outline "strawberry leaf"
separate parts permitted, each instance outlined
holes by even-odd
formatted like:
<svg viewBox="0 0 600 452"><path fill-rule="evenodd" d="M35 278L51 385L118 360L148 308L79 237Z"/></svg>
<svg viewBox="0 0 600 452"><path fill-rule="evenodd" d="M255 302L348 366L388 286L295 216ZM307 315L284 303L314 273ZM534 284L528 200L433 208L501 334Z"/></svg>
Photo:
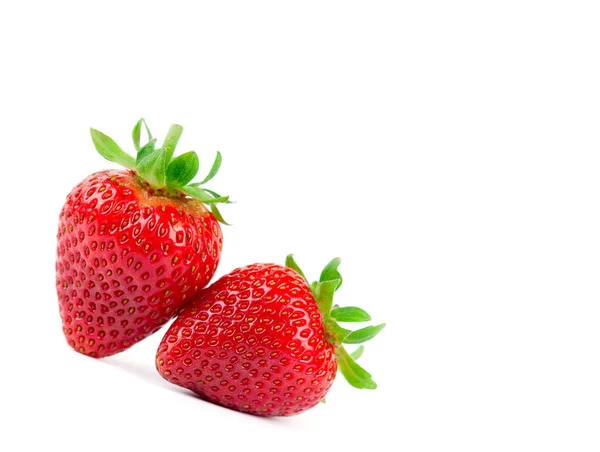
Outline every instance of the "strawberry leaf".
<svg viewBox="0 0 600 452"><path fill-rule="evenodd" d="M361 322L370 321L371 319L370 315L362 309L357 307L341 307L337 308L333 308L330 313L331 317L338 321L345 322Z"/></svg>
<svg viewBox="0 0 600 452"><path fill-rule="evenodd" d="M212 204L211 207L211 211L214 216L217 220L219 222L226 225L231 225L225 221L218 208L216 204Z"/></svg>
<svg viewBox="0 0 600 452"><path fill-rule="evenodd" d="M317 288L318 283L319 282L315 281L310 284L310 288L313 295L314 296L315 296Z"/></svg>
<svg viewBox="0 0 600 452"><path fill-rule="evenodd" d="M210 194L216 198L222 198L224 199L229 197L227 196L223 196L212 190L211 190L204 187L201 189ZM232 202L227 199L226 201L222 201L221 203L227 204L231 204ZM191 185L195 185L193 184L188 184Z"/></svg>
<svg viewBox="0 0 600 452"><path fill-rule="evenodd" d="M90 130L93 143L96 149L101 156L110 161L124 166L131 169L135 168L135 159L121 149L116 143L116 142L106 135L92 128Z"/></svg>
<svg viewBox="0 0 600 452"><path fill-rule="evenodd" d="M364 351L364 346L362 345L360 345L356 350L351 353L350 352L350 356L355 360L358 360L362 355Z"/></svg>
<svg viewBox="0 0 600 452"><path fill-rule="evenodd" d="M324 281L318 283L316 287L316 293L315 298L320 311L326 319L329 315L333 302L334 293L339 283L338 278L333 280Z"/></svg>
<svg viewBox="0 0 600 452"><path fill-rule="evenodd" d="M293 254L289 254L286 258L285 262L285 266L293 270L297 273L308 283L308 281L302 270L300 268L295 261L293 257Z"/></svg>
<svg viewBox="0 0 600 452"><path fill-rule="evenodd" d="M138 150L138 152L136 156L136 165L139 166L140 162L145 158L152 153L156 151L155 148L156 139L152 139L152 140Z"/></svg>
<svg viewBox="0 0 600 452"><path fill-rule="evenodd" d="M176 124L172 124L163 143L162 148L164 150L166 157L166 164L168 165L173 157L174 151L180 138L183 131L183 127Z"/></svg>
<svg viewBox="0 0 600 452"><path fill-rule="evenodd" d="M196 186L192 185L188 185L178 189L188 195L200 201L205 204L211 204L211 211L215 218L222 224L229 225L224 219L216 205L218 203L227 203L229 198L228 196L220 197L213 197L211 193L215 192L208 193L208 190L200 188Z"/></svg>
<svg viewBox="0 0 600 452"><path fill-rule="evenodd" d="M138 162L137 167L138 172L142 178L146 181L153 187L157 189L163 188L165 185L165 170L166 154L161 148L152 152L150 152Z"/></svg>
<svg viewBox="0 0 600 452"><path fill-rule="evenodd" d="M343 343L345 339L352 332L342 327L334 321L329 321L326 330L329 335L333 336L333 343L339 345Z"/></svg>
<svg viewBox="0 0 600 452"><path fill-rule="evenodd" d="M168 165L166 173L166 182L168 187L183 187L194 178L198 171L199 167L199 160L197 155L194 151L190 151L179 156L172 160Z"/></svg>
<svg viewBox="0 0 600 452"><path fill-rule="evenodd" d="M333 303L334 294L341 284L341 275L337 269L341 261L338 257L329 262L322 272L319 280L310 284L310 288L322 317L326 340L335 347L339 370L349 383L356 388L367 389L376 389L377 385L367 371L355 362L360 357L365 349L361 344L351 355L345 350L342 344L359 344L373 338L384 328L385 324L370 326L353 331L341 327L337 322L361 322L371 320L370 314L358 307L340 307ZM294 270L305 279L305 275L299 268L291 254L286 257L286 266Z"/></svg>
<svg viewBox="0 0 600 452"><path fill-rule="evenodd" d="M180 189L180 190L192 197L199 200L205 204L222 203L228 201L229 197L227 196L219 198L215 198L203 189L193 186L188 185Z"/></svg>
<svg viewBox="0 0 600 452"><path fill-rule="evenodd" d="M371 374L359 365L356 362L347 352L343 347L338 347L336 350L336 356L338 360L338 366L340 371L347 381L354 387L361 389L376 389L377 385L373 380Z"/></svg>
<svg viewBox="0 0 600 452"><path fill-rule="evenodd" d="M385 327L385 323L374 326L370 326L354 331L347 336L346 337L343 342L347 344L357 344L365 342L373 338Z"/></svg>
<svg viewBox="0 0 600 452"><path fill-rule="evenodd" d="M136 123L132 132L132 136L135 149L137 151L141 150L140 149L141 127L143 122L145 126L149 141L152 140L152 136L149 129L147 124L143 118Z"/></svg>
<svg viewBox="0 0 600 452"><path fill-rule="evenodd" d="M197 174L199 167L199 160L197 155L193 150L173 159L174 152L183 131L183 127L176 124L171 125L161 148L156 149L156 141L153 137L145 120L141 118L135 125L132 131L132 138L137 154L135 159L126 153L109 137L94 129L90 129L93 142L98 152L106 159L122 165L135 171L140 179L144 181L148 189L157 190L155 195L179 198L183 193L199 200L203 203L213 205L212 212L216 219L222 223L227 224L224 220L215 203L230 203L228 196L222 196L211 190L198 187L202 184L212 179L219 170L222 160L221 153L217 152L216 158L206 178L201 183L189 183ZM149 140L145 145L141 146L142 125L144 126Z"/></svg>
<svg viewBox="0 0 600 452"><path fill-rule="evenodd" d="M216 175L220 168L222 161L222 157L219 151L217 151L216 157L210 170L204 180L203 180L199 183L196 185L202 185L211 180Z"/></svg>
<svg viewBox="0 0 600 452"><path fill-rule="evenodd" d="M339 280L339 283L335 290L338 290L342 283L342 277L339 271L338 272L338 267L342 260L338 257L333 259L326 265L321 274L319 281L321 282L335 279Z"/></svg>

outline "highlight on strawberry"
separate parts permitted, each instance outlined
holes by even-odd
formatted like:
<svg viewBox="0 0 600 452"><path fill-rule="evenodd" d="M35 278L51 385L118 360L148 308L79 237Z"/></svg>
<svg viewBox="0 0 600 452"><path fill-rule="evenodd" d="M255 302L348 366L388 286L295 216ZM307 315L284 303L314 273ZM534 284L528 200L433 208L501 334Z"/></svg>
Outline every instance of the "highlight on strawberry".
<svg viewBox="0 0 600 452"><path fill-rule="evenodd" d="M157 370L167 381L195 392L203 399L237 410L263 416L288 416L303 412L323 401L334 380L338 368L348 382L358 389L373 389L377 387L370 374L356 362L364 350L362 345L350 354L344 344L361 344L375 337L386 324L368 326L351 331L338 323L366 322L372 319L367 312L357 307L339 307L333 303L334 294L343 283L338 269L340 258L333 259L324 269L318 281L310 284L290 254L285 267L275 264L254 264L234 270L203 290L188 304L166 332L158 348L156 359Z"/></svg>
<svg viewBox="0 0 600 452"><path fill-rule="evenodd" d="M199 170L199 157L192 151L174 157L174 152L183 130L180 125L172 125L159 148L145 121L141 119L134 127L132 136L136 154L135 158L123 151L111 138L91 128L92 141L98 153L106 159L124 166L125 170L107 170L94 173L75 186L68 196L60 213L57 238L56 287L64 334L70 346L78 352L97 358L107 356L125 350L156 331L169 320L210 281L220 260L222 245L222 232L219 223L226 223L217 207L217 203L229 203L228 198L204 187L218 172L222 159L219 151L207 175L199 182L192 182ZM140 145L143 126L149 138L146 144Z"/></svg>

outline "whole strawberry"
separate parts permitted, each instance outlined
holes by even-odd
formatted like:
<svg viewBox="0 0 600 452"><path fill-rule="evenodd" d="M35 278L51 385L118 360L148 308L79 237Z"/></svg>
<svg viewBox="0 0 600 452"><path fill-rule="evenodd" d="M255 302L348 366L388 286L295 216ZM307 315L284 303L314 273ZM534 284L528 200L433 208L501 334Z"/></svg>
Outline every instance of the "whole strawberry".
<svg viewBox="0 0 600 452"><path fill-rule="evenodd" d="M75 350L93 357L104 357L124 350L153 333L171 318L210 281L218 265L222 248L221 216L214 203L227 202L227 198L199 187L214 176L219 169L221 158L219 153L207 177L200 183L189 184L199 170L198 156L191 151L173 159L174 150L183 129L178 125L172 125L161 149L157 147L146 125L149 142L140 148L140 132L144 120L140 120L133 129L133 140L138 156L134 159L123 151L112 139L92 128L91 135L97 151L108 160L121 164L129 169L101 171L91 175L78 184L68 196L60 214L56 266L56 286L64 333L68 342ZM212 204L212 213L204 205Z"/></svg>
<svg viewBox="0 0 600 452"><path fill-rule="evenodd" d="M286 261L286 267L274 264L256 264L234 270L201 292L181 313L165 334L158 349L156 361L158 371L168 381L191 390L209 401L238 410L265 416L289 416L305 411L322 401L333 382L338 368L350 384L358 388L375 389L376 385L369 373L354 361L362 352L362 346L351 356L341 344L358 344L374 337L385 325L370 326L351 332L338 325L337 321L350 322L368 321L371 317L360 308L332 306L334 292L340 287L342 280L337 268L341 260L335 258L324 268L319 281L309 285L290 254Z"/></svg>

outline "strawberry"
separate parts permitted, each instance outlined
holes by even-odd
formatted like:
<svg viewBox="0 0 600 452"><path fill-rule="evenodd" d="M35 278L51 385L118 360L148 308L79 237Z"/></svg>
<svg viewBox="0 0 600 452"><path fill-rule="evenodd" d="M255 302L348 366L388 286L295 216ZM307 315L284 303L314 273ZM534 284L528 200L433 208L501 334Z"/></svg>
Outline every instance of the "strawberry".
<svg viewBox="0 0 600 452"><path fill-rule="evenodd" d="M167 381L191 390L207 400L233 409L264 416L287 416L301 413L322 401L333 382L338 368L351 385L358 388L375 389L376 385L369 373L355 362L362 352L362 346L351 356L341 344L357 344L373 338L385 325L370 326L354 331L343 328L336 322L357 322L370 320L370 316L361 308L332 306L334 292L341 286L342 279L338 269L340 258L333 259L324 269L319 280L310 285L290 255L286 260L286 267L274 264L255 264L234 270L203 290L181 313L166 332L157 351L156 362L158 371Z"/></svg>
<svg viewBox="0 0 600 452"><path fill-rule="evenodd" d="M172 159L174 150L183 129L178 125L172 126L161 148L157 148L147 126L149 142L140 148L141 119L133 129L133 139L137 154L136 160L127 154L109 137L93 129L90 134L97 151L108 160L121 164L129 169L101 171L88 176L71 191L60 213L57 239L56 286L64 333L69 344L77 351L93 357L104 357L122 351L155 332L170 319L210 281L219 263L222 245L222 232L218 221L224 222L215 204L229 199L199 186L214 176L220 167L221 157L219 153L207 177L200 183L189 184L199 169L198 156L192 151ZM204 205L212 204L212 213Z"/></svg>

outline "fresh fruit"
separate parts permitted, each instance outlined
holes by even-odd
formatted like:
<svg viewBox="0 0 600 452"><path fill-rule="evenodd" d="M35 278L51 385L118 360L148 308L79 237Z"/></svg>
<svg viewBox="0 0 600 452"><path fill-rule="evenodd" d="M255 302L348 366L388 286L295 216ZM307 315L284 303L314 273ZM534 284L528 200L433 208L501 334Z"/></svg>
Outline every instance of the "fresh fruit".
<svg viewBox="0 0 600 452"><path fill-rule="evenodd" d="M108 160L124 165L129 169L100 171L87 177L71 191L60 213L56 265L56 286L64 333L69 344L77 351L93 357L104 357L124 350L153 333L170 319L210 281L218 265L222 246L222 232L218 222L223 220L215 204L229 199L201 187L217 173L222 160L219 153L207 177L200 183L189 183L199 170L198 156L192 151L173 158L174 150L183 129L178 125L172 125L162 147L158 148L146 125L149 142L140 148L141 127L144 121L140 120L133 129L133 141L138 154L135 159L126 153L109 137L93 129L90 134L97 151ZM212 205L212 213L204 205Z"/></svg>
<svg viewBox="0 0 600 452"><path fill-rule="evenodd" d="M351 385L358 388L375 389L376 385L369 373L354 361L363 351L362 345L352 356L344 349L343 344L359 344L374 337L385 325L370 326L354 331L343 328L336 322L360 322L370 320L370 316L361 308L332 306L333 295L343 282L338 269L340 258L333 259L324 269L319 280L310 285L290 255L286 260L286 267L274 264L256 264L234 270L203 290L180 314L165 334L157 351L156 363L159 373L170 382L189 389L207 400L234 409L262 416L289 416L305 411L322 401L333 382L338 368Z"/></svg>

